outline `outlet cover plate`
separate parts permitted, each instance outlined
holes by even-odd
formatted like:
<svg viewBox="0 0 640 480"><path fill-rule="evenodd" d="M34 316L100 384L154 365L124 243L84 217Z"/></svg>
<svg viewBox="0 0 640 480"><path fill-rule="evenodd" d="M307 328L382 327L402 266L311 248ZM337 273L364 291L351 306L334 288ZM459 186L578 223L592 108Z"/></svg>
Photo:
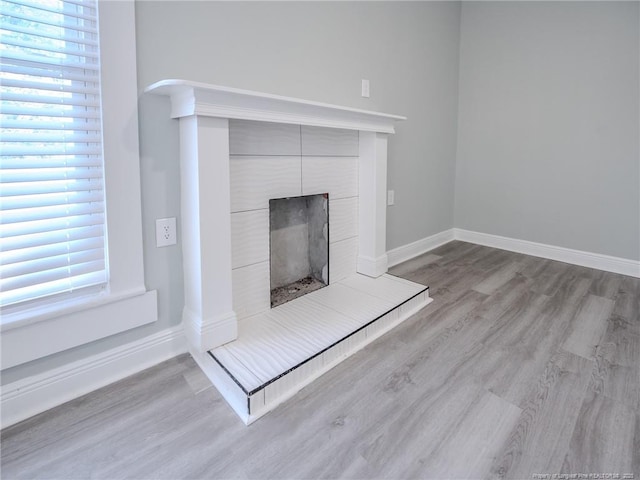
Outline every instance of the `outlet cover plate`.
<svg viewBox="0 0 640 480"><path fill-rule="evenodd" d="M174 217L170 218L156 219L156 246L159 247L174 245L177 243L176 219L177 218Z"/></svg>
<svg viewBox="0 0 640 480"><path fill-rule="evenodd" d="M370 96L370 83L368 79L362 79L361 86L361 93L362 97L367 98L371 97Z"/></svg>

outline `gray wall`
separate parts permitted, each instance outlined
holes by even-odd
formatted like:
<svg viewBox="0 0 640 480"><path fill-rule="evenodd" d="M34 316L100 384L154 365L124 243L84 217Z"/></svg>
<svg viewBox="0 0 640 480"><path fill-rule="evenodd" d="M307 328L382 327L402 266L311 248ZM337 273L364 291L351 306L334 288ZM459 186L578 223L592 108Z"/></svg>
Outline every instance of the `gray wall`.
<svg viewBox="0 0 640 480"><path fill-rule="evenodd" d="M286 2L140 1L136 3L138 78L140 92L151 83L168 78L179 78L267 92L408 116L409 120L400 124L389 142L389 187L396 190L396 205L388 209L388 249L400 246L453 227L460 3L447 2L414 3L410 2ZM140 130L146 287L159 291L159 322L2 372L3 384L127 343L179 323L183 304L181 246L155 248L155 218L180 216L178 123L169 118L169 103L167 98L140 95ZM371 80L371 99L360 98L360 79Z"/></svg>
<svg viewBox="0 0 640 480"><path fill-rule="evenodd" d="M636 260L640 259L639 88L639 2L469 2L463 4L461 22L458 147L456 184L455 225L460 228Z"/></svg>
<svg viewBox="0 0 640 480"><path fill-rule="evenodd" d="M389 187L397 190L396 205L388 210L388 249L394 248L452 227L456 128L460 5L456 3L371 2L145 2L137 3L139 82L141 88L164 78L182 78L404 115L410 119L398 125L397 134L390 139L389 158ZM167 150L166 137L175 133L158 114L163 113L166 99L144 98L141 123L147 126L142 146L150 161L163 164L175 161ZM360 82L363 77L371 80L371 99L360 97ZM145 185L160 199L166 194L146 180ZM162 145L150 145L152 130L163 140Z"/></svg>

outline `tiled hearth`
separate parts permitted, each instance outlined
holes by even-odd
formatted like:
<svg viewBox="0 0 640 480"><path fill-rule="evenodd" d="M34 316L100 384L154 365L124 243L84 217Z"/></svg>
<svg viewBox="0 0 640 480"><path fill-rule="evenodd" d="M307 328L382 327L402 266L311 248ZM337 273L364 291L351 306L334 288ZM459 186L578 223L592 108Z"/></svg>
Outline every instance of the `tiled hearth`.
<svg viewBox="0 0 640 480"><path fill-rule="evenodd" d="M171 97L173 118L180 118L182 199L182 229L185 288L184 328L195 359L239 416L248 424L274 408L307 384L429 303L428 287L386 274L386 180L387 134L394 132L393 123L402 117L253 92L170 79L153 85L147 91ZM326 199L328 211L328 285L271 309L269 200L320 194Z"/></svg>
<svg viewBox="0 0 640 480"><path fill-rule="evenodd" d="M327 287L260 314L239 321L238 339L208 352L217 364L209 369L222 368L235 384L227 386L236 390L234 397L239 398L239 415L246 421L253 420L291 396L291 392L295 392L308 383L395 326L429 302L428 288L387 274L374 279L357 273Z"/></svg>

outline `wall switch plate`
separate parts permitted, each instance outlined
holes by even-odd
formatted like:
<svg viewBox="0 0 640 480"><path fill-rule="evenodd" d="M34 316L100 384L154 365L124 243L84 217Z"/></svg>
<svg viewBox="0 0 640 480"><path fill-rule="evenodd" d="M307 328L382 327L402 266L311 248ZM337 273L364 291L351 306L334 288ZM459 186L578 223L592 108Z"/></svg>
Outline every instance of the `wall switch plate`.
<svg viewBox="0 0 640 480"><path fill-rule="evenodd" d="M395 195L394 190L388 190L387 197L387 205L390 206L394 205L395 201Z"/></svg>
<svg viewBox="0 0 640 480"><path fill-rule="evenodd" d="M362 97L369 98L370 96L370 83L368 79L362 79L361 93Z"/></svg>
<svg viewBox="0 0 640 480"><path fill-rule="evenodd" d="M173 218L156 219L156 246L159 247L174 245L177 243L176 218L172 217Z"/></svg>

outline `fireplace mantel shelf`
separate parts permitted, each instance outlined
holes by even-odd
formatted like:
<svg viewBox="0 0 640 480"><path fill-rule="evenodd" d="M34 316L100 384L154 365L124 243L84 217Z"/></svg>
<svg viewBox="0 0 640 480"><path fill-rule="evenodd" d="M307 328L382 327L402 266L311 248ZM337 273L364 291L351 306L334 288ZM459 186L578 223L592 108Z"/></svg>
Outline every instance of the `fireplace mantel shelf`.
<svg viewBox="0 0 640 480"><path fill-rule="evenodd" d="M179 118L193 115L224 118L249 120L337 128L383 133L395 133L394 124L398 121L406 120L406 117L346 107L289 97L177 79L167 79L155 83L148 87L144 92L168 96L171 100L171 118Z"/></svg>

